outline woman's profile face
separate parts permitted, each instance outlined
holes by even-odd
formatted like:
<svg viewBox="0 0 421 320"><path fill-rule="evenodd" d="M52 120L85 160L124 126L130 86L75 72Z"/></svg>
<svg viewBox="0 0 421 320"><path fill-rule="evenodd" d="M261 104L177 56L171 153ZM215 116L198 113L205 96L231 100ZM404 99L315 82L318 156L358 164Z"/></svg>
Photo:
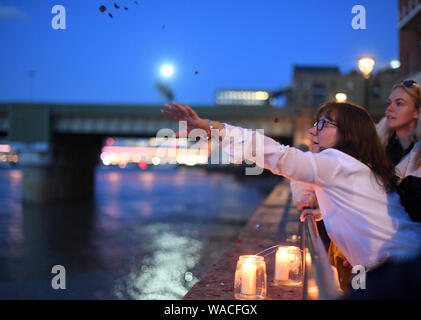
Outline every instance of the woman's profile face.
<svg viewBox="0 0 421 320"><path fill-rule="evenodd" d="M324 125L322 129L318 131L317 125L312 127L308 131L311 137L311 146L310 148L311 152L316 153L320 152L325 149L330 148L335 146L337 139L337 128L336 124L332 121L322 116L318 121L324 121Z"/></svg>
<svg viewBox="0 0 421 320"><path fill-rule="evenodd" d="M415 126L415 122L419 115L419 111L416 107L411 97L404 89L400 88L395 88L391 93L388 100L388 106L386 110L387 125L389 129L396 131L404 129L409 129L413 126Z"/></svg>

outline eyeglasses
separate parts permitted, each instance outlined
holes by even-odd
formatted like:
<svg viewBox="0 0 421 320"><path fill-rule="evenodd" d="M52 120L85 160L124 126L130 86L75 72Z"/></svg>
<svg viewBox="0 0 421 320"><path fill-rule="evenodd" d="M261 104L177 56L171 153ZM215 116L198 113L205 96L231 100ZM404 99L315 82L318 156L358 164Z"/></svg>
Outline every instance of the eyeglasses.
<svg viewBox="0 0 421 320"><path fill-rule="evenodd" d="M317 132L321 131L324 127L327 127L327 124L331 124L332 126L336 127L338 126L334 123L328 120L323 118L314 123L313 127L315 127L317 128Z"/></svg>
<svg viewBox="0 0 421 320"><path fill-rule="evenodd" d="M412 80L406 80L398 82L398 84L402 85L407 88L410 88L412 85L417 84L419 84L416 81Z"/></svg>

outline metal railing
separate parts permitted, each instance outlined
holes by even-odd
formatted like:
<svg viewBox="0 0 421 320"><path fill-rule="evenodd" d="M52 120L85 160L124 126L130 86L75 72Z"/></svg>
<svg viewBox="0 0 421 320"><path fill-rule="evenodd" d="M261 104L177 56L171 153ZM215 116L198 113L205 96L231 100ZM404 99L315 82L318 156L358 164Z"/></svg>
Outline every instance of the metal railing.
<svg viewBox="0 0 421 320"><path fill-rule="evenodd" d="M312 216L306 216L302 233L303 263L304 280L303 283L303 300L312 299L327 300L340 298L341 294L332 268L324 245L318 232L316 224Z"/></svg>

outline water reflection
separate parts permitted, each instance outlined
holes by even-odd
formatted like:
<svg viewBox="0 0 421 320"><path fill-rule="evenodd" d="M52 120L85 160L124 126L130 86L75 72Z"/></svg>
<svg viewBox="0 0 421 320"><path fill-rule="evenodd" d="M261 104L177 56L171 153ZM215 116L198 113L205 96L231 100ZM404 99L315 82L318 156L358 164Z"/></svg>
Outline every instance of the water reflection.
<svg viewBox="0 0 421 320"><path fill-rule="evenodd" d="M150 240L146 243L141 244L152 252L146 255L139 261L134 260L130 265L130 271L127 276L120 280L116 286L115 293L119 298L142 299L152 300L171 299L179 299L185 295L190 287L194 285L198 280L190 270L195 267L200 258L201 241L193 238L187 235L181 235L172 231L170 225L158 223L145 227L144 234L145 238Z"/></svg>
<svg viewBox="0 0 421 320"><path fill-rule="evenodd" d="M0 299L180 299L194 284L234 239L243 226L265 196L253 182L238 182L233 176L216 173L209 174L204 171L188 170L161 172L146 172L125 170L119 171L98 169L96 176L96 192L94 201L67 204L63 203L46 206L30 206L20 204L22 176L20 170L0 170ZM66 267L66 290L52 290L51 285L51 268L57 264ZM265 188L269 184L275 185L277 181L264 181Z"/></svg>

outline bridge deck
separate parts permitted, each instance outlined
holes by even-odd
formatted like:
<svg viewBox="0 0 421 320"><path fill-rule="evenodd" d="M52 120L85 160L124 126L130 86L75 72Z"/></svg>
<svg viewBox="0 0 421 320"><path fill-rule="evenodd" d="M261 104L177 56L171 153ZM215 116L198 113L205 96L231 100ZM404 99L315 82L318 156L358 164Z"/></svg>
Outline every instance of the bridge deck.
<svg viewBox="0 0 421 320"><path fill-rule="evenodd" d="M0 107L0 131L9 133L12 141L32 141L42 130L55 132L69 134L130 135L144 135L155 136L159 129L168 128L178 131L178 124L164 117L160 110L165 107L161 105L152 106L148 105L84 105L20 104L16 103L6 104L2 103ZM275 137L291 137L293 130L293 109L289 107L279 108L268 106L206 106L194 107L200 117L228 123L252 129L264 129L267 135ZM49 141L50 136L45 134L37 140ZM33 119L41 119L43 124Z"/></svg>

